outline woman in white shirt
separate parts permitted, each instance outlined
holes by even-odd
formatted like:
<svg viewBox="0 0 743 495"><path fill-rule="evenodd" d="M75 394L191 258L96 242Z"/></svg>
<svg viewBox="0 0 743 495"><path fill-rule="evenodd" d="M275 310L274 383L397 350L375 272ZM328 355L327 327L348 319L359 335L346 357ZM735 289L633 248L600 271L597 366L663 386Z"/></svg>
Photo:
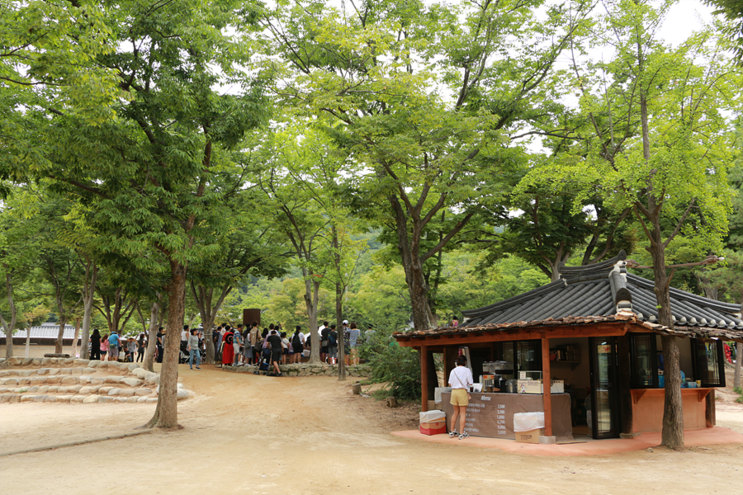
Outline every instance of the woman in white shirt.
<svg viewBox="0 0 743 495"><path fill-rule="evenodd" d="M469 436L465 429L466 410L470 399L469 389L473 384L473 378L471 370L466 367L467 361L465 356L461 355L457 358L457 367L451 371L448 382L452 389L451 397L450 401L453 407L453 412L449 436L452 438L456 436L461 440ZM456 423L458 415L460 419L460 426L461 434L457 432Z"/></svg>

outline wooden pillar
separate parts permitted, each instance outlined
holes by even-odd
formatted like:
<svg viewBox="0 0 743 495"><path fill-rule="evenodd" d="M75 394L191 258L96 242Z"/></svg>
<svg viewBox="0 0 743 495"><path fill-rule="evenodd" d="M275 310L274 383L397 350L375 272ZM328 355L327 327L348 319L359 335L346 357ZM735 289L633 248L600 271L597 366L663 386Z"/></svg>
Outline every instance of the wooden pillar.
<svg viewBox="0 0 743 495"><path fill-rule="evenodd" d="M633 414L631 390L630 356L628 336L617 337L618 383L620 423L620 427L622 436L633 436Z"/></svg>
<svg viewBox="0 0 743 495"><path fill-rule="evenodd" d="M715 391L713 388L706 397L706 409L705 411L706 427L710 428L716 426Z"/></svg>
<svg viewBox="0 0 743 495"><path fill-rule="evenodd" d="M428 350L426 345L420 347L421 378L421 411L428 411Z"/></svg>
<svg viewBox="0 0 743 495"><path fill-rule="evenodd" d="M553 437L552 426L552 413L551 390L551 373L549 355L549 339L544 336L541 340L542 347L543 397L544 421L545 426L544 431L544 436L549 437Z"/></svg>

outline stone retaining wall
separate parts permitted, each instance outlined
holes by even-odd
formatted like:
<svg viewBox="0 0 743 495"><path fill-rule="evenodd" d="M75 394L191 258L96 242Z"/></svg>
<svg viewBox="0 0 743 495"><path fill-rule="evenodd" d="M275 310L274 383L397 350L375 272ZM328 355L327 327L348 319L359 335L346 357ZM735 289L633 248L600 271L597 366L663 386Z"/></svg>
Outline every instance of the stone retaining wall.
<svg viewBox="0 0 743 495"><path fill-rule="evenodd" d="M7 360L0 360L0 402L68 402L91 403L115 402L140 403L156 403L160 377L158 373L149 372L136 363L126 363L65 358L11 358ZM189 397L189 392L178 382L177 397L180 401Z"/></svg>
<svg viewBox="0 0 743 495"><path fill-rule="evenodd" d="M338 365L333 365L321 364L313 365L306 363L296 364L281 365L280 369L283 375L290 376L338 376ZM348 377L367 377L372 375L371 367L367 365L360 365L356 366L346 366L346 372ZM224 366L222 369L226 371L242 373L254 373L258 368L254 366Z"/></svg>

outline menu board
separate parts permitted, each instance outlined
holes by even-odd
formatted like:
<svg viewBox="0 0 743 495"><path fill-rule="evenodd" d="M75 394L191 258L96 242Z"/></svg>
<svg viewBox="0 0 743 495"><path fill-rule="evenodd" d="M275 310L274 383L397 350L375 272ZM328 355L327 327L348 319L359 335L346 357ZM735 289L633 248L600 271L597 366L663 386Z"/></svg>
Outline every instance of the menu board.
<svg viewBox="0 0 743 495"><path fill-rule="evenodd" d="M513 429L513 415L522 412L543 412L543 394L532 394L472 393L467 410L465 426L465 430L472 436L496 438L515 439L515 433ZM561 439L572 439L572 426L569 394L551 394L553 413L553 435ZM450 393L443 392L440 406L447 415L447 425L450 425L450 419L453 413L453 407L450 403Z"/></svg>

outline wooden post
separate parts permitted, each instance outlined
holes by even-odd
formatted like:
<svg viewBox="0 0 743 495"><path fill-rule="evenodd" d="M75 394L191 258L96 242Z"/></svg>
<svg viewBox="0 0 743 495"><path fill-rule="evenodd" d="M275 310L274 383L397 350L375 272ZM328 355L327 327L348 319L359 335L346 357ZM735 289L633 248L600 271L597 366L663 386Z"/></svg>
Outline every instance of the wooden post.
<svg viewBox="0 0 743 495"><path fill-rule="evenodd" d="M619 396L619 405L621 436L623 438L632 438L637 435L633 435L633 415L631 389L630 364L629 342L627 336L622 337L617 337L618 384Z"/></svg>
<svg viewBox="0 0 743 495"><path fill-rule="evenodd" d="M716 425L715 393L715 389L712 389L706 397L706 407L705 411L706 427L710 428Z"/></svg>
<svg viewBox="0 0 743 495"><path fill-rule="evenodd" d="M428 397L430 402L430 398L435 396L435 388L439 386L438 381L438 377L434 357L434 352L430 351L427 354L428 384Z"/></svg>
<svg viewBox="0 0 743 495"><path fill-rule="evenodd" d="M544 336L541 340L542 345L543 389L544 429L544 436L549 437L553 437L552 428L552 414L551 391L551 375L549 355L549 339Z"/></svg>
<svg viewBox="0 0 743 495"><path fill-rule="evenodd" d="M427 346L421 346L420 351L421 373L421 411L428 411L428 350Z"/></svg>
<svg viewBox="0 0 743 495"><path fill-rule="evenodd" d="M451 370L456 366L453 366L456 358L455 353L455 347L450 347L446 346L443 350L444 378L444 387L449 387L448 381Z"/></svg>

